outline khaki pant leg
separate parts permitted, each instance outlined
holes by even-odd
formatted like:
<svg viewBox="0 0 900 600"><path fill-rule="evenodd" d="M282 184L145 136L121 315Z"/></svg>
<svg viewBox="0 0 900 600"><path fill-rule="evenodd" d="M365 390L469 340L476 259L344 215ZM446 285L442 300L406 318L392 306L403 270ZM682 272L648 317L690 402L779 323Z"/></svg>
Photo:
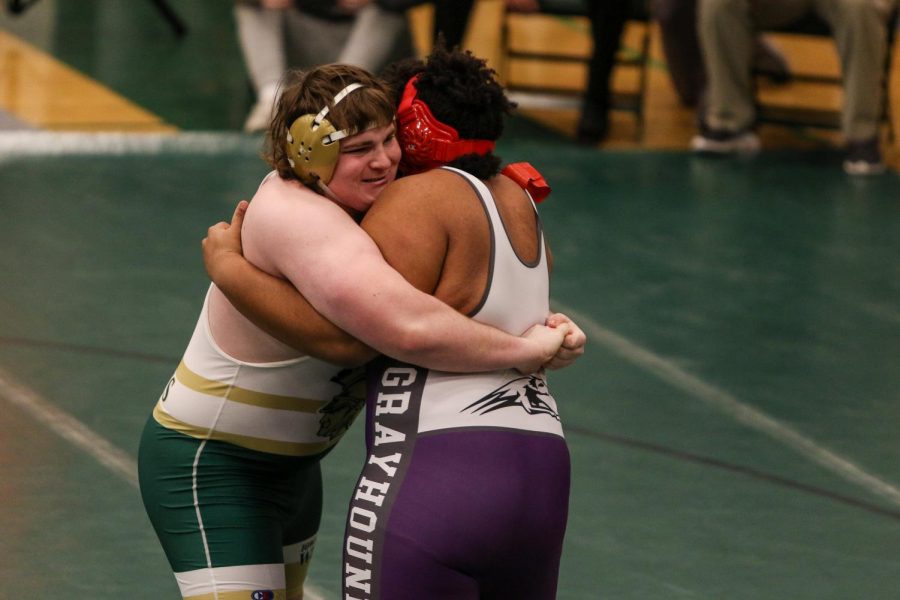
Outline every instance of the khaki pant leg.
<svg viewBox="0 0 900 600"><path fill-rule="evenodd" d="M844 84L844 101L842 115L842 130L846 140L851 141L866 140L877 135L883 95L881 82L887 39L887 18L894 4L893 0L816 0L816 10L832 27L840 59Z"/></svg>
<svg viewBox="0 0 900 600"><path fill-rule="evenodd" d="M706 113L702 118L708 128L732 131L739 131L752 125L755 116L750 68L754 47L755 29L751 18L749 0L699 0L697 25L703 59L707 74L707 98Z"/></svg>
<svg viewBox="0 0 900 600"><path fill-rule="evenodd" d="M812 0L698 0L698 29L708 80L708 100L705 121L710 128L738 131L752 126L755 118L755 92L751 69L758 30L786 24L796 20L812 8Z"/></svg>

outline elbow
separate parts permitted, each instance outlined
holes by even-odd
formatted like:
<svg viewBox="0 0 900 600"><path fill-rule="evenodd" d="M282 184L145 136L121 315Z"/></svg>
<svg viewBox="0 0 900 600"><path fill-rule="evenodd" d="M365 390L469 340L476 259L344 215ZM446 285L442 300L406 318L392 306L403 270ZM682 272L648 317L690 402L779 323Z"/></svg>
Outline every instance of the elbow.
<svg viewBox="0 0 900 600"><path fill-rule="evenodd" d="M337 325L379 352L395 359L416 364L434 354L442 345L446 346L446 333L449 329L446 319L437 318L440 314L439 301L429 296L426 302L411 303L406 297L388 294L376 294L366 297L367 302L360 302L358 290L340 297L333 288L329 304L333 317L343 316L342 320L334 319Z"/></svg>
<svg viewBox="0 0 900 600"><path fill-rule="evenodd" d="M391 347L388 353L393 357L408 362L417 363L432 355L439 346L439 337L433 328L426 326L425 322L408 321L392 336Z"/></svg>
<svg viewBox="0 0 900 600"><path fill-rule="evenodd" d="M377 356L378 352L363 342L353 337L329 323L322 321L328 325L313 332L305 330L288 332L274 327L268 332L287 345L302 353L341 367L354 367L363 365Z"/></svg>
<svg viewBox="0 0 900 600"><path fill-rule="evenodd" d="M327 362L343 367L355 367L360 366L370 361L378 355L376 351L362 342L351 338L336 341L323 350L321 358Z"/></svg>

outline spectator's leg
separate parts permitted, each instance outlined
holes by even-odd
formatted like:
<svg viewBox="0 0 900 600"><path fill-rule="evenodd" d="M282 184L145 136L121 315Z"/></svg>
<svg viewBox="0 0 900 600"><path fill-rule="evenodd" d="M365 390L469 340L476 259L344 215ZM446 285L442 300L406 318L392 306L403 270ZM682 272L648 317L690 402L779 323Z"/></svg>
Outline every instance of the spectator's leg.
<svg viewBox="0 0 900 600"><path fill-rule="evenodd" d="M435 42L441 34L449 49L462 44L475 0L435 0L434 5L434 13L433 36Z"/></svg>
<svg viewBox="0 0 900 600"><path fill-rule="evenodd" d="M777 46L774 45L770 39L763 35L757 35L754 53L753 67L756 72L764 75L769 78L772 82L779 84L787 83L791 77L787 59Z"/></svg>
<svg viewBox="0 0 900 600"><path fill-rule="evenodd" d="M405 11L391 11L381 7L375 3L371 3L358 11L351 33L336 62L356 65L373 73L378 73L392 60L414 55L407 17Z"/></svg>
<svg viewBox="0 0 900 600"><path fill-rule="evenodd" d="M848 141L857 141L877 136L882 96L881 82L886 48L886 20L892 6L887 0L820 0L818 10L832 27L841 63L844 86L844 102L842 124L843 133Z"/></svg>
<svg viewBox="0 0 900 600"><path fill-rule="evenodd" d="M706 110L701 116L701 133L692 140L691 145L697 152L723 153L758 151L760 141L752 130L755 118L755 90L751 68L756 53L760 30L793 22L811 9L813 0L699 0L698 28L707 76Z"/></svg>
<svg viewBox="0 0 900 600"><path fill-rule="evenodd" d="M708 81L706 113L701 118L707 130L735 133L750 129L755 118L754 101L754 89L751 74L751 63L754 51L756 33L749 0L698 0L698 30Z"/></svg>
<svg viewBox="0 0 900 600"><path fill-rule="evenodd" d="M286 52L284 32L284 11L267 9L242 3L236 3L234 10L239 44L256 97L256 102L249 114L244 126L246 131L258 131L267 128L272 106L277 96L277 86L286 68Z"/></svg>
<svg viewBox="0 0 900 600"><path fill-rule="evenodd" d="M254 89L257 94L266 86L278 82L286 67L285 58L286 54L284 40L283 11L266 9L236 3L234 11L240 48Z"/></svg>
<svg viewBox="0 0 900 600"><path fill-rule="evenodd" d="M323 17L303 12L296 8L286 10L286 40L288 68L306 68L336 62L347 42L354 23L354 18L335 19Z"/></svg>
<svg viewBox="0 0 900 600"><path fill-rule="evenodd" d="M656 0L652 5L653 16L659 24L663 49L672 83L682 103L687 106L697 106L703 93L706 82L706 76L697 31L697 0Z"/></svg>
<svg viewBox="0 0 900 600"><path fill-rule="evenodd" d="M817 9L820 15L829 22L833 31L841 64L844 83L844 104L842 114L842 129L847 145L847 155L844 165L844 170L853 175L867 175L881 173L885 168L880 149L879 130L879 120L883 96L882 79L887 40L887 18L894 5L891 0L818 0Z"/></svg>
<svg viewBox="0 0 900 600"><path fill-rule="evenodd" d="M700 103L705 92L706 76L697 30L697 0L655 0L652 4L653 16L659 24L663 49L672 83L682 103L687 106L695 106ZM787 62L781 51L762 35L758 35L756 39L753 62L754 69L765 74L776 83L785 83L791 78Z"/></svg>
<svg viewBox="0 0 900 600"><path fill-rule="evenodd" d="M596 144L603 140L608 132L608 123L611 97L610 80L621 38L628 13L628 0L587 0L594 49L589 66L588 81L577 131L577 142L585 144Z"/></svg>

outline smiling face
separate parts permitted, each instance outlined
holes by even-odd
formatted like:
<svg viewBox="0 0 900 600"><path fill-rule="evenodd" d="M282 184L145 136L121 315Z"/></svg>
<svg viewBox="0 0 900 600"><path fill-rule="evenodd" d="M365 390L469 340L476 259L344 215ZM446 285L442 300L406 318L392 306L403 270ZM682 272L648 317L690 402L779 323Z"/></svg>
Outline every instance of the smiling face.
<svg viewBox="0 0 900 600"><path fill-rule="evenodd" d="M365 213L384 188L396 178L397 168L401 155L400 147L395 135L395 125L392 123L385 126L372 128L340 141L340 154L331 180L328 186L344 207L355 213Z"/></svg>
<svg viewBox="0 0 900 600"><path fill-rule="evenodd" d="M352 136L391 123L395 117L396 106L386 85L361 68L345 64L331 64L317 67L307 71L289 70L283 79L281 92L266 139L264 157L283 179L301 181L311 188L321 193L314 181L320 177L330 186L335 175L334 168L341 152L352 150L347 141ZM340 144L331 144L326 128L349 136L340 140ZM361 204L350 194L347 199L355 207ZM327 122L329 127L322 129L318 126Z"/></svg>

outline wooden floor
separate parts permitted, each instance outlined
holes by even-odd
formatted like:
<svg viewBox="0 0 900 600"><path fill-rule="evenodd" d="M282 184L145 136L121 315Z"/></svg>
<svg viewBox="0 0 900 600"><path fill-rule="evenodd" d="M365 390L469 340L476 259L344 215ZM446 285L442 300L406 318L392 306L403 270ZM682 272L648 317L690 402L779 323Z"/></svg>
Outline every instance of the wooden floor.
<svg viewBox="0 0 900 600"><path fill-rule="evenodd" d="M0 108L21 121L41 129L63 131L109 131L156 132L175 131L174 127L166 124L158 117L7 32L0 31L0 60L3 76L0 92Z"/></svg>

